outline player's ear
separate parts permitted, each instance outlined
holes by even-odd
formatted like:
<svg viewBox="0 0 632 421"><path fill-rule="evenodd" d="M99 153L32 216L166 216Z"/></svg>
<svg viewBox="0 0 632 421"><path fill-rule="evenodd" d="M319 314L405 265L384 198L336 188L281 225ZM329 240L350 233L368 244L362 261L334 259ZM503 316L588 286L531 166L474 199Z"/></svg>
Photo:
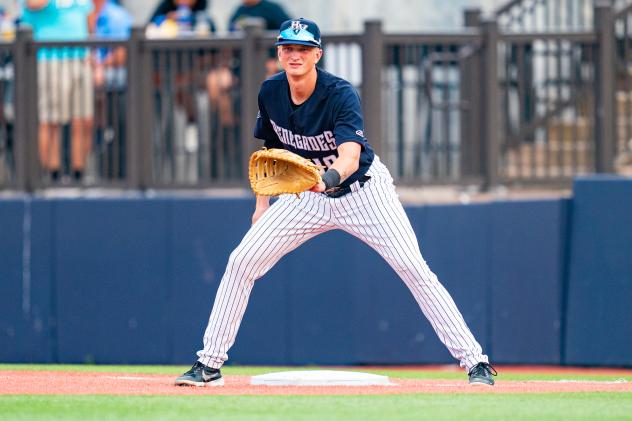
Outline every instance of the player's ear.
<svg viewBox="0 0 632 421"><path fill-rule="evenodd" d="M323 53L323 50L319 48L318 47L317 52L316 63L318 63L322 57Z"/></svg>

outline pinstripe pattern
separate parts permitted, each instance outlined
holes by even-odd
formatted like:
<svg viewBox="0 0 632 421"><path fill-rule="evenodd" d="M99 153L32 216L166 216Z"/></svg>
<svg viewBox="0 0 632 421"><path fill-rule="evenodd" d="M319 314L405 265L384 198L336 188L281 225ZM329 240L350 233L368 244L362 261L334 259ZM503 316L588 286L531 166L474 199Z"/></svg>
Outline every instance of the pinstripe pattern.
<svg viewBox="0 0 632 421"><path fill-rule="evenodd" d="M209 367L218 368L227 360L227 351L233 344L247 304L254 282L261 277L279 261L283 256L314 236L333 228L330 222L331 214L326 205L327 198L320 195L310 194L312 200L305 200L306 192L299 200L293 195L283 195L269 208L251 228L234 251L230 255L226 270L219 286L204 337L204 349L198 352L198 360Z"/></svg>
<svg viewBox="0 0 632 421"><path fill-rule="evenodd" d="M334 223L349 233L362 240L379 253L396 272L408 287L424 314L431 324L440 339L455 358L459 360L462 367L468 370L479 362L488 362L487 356L483 355L481 347L471 333L450 295L438 280L421 255L416 236L401 204L398 199L389 173L385 166L378 161L371 167L369 174L373 178L356 194L351 194L343 197L333 211Z"/></svg>
<svg viewBox="0 0 632 421"><path fill-rule="evenodd" d="M362 240L378 252L397 273L411 292L440 339L461 365L468 371L479 362L489 362L480 346L471 333L450 295L439 282L422 257L415 234L398 198L389 172L376 155L375 160L368 173L372 178L360 189L337 199L332 199L320 194L305 192L300 200L291 195L284 195L266 211L260 219L248 232L240 244L231 254L226 270L219 287L204 337L204 349L198 352L199 361L210 367L219 368L227 360L227 352L234 342L255 280L259 279L285 255L309 239L330 229L339 228Z"/></svg>

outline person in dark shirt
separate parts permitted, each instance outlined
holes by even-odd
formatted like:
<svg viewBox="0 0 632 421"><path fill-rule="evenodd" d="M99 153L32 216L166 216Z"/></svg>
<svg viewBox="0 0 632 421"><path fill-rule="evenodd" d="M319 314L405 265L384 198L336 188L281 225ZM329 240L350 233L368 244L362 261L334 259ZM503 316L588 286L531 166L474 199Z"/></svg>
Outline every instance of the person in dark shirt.
<svg viewBox="0 0 632 421"><path fill-rule="evenodd" d="M197 20L203 18L207 20L211 32L216 32L216 27L214 22L206 13L208 2L207 0L163 0L155 9L149 21L151 23L156 23L161 21L168 17L174 19L179 6L183 5L187 6L191 9L192 17L192 26L194 27L198 24Z"/></svg>
<svg viewBox="0 0 632 421"><path fill-rule="evenodd" d="M243 29L244 22L256 19L261 19L264 23L264 29L269 30L277 30L283 22L287 21L290 17L280 5L268 0L243 0L241 4L232 15L229 22L229 30L232 31Z"/></svg>
<svg viewBox="0 0 632 421"><path fill-rule="evenodd" d="M282 23L290 19L285 10L278 4L268 0L243 0L241 5L235 10L230 19L229 26L229 31L243 30L247 24L260 22L264 30L277 30ZM269 77L276 73L280 70L276 57L276 50L271 48L265 63L266 73L266 77Z"/></svg>

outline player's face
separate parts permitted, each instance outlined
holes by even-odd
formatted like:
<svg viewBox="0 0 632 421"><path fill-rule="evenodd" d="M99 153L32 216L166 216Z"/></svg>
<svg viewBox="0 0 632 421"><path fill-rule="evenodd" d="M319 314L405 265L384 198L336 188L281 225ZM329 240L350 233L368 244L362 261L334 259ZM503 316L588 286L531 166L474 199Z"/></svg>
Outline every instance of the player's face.
<svg viewBox="0 0 632 421"><path fill-rule="evenodd" d="M304 45L294 44L287 45L278 46L278 55L281 66L289 76L300 76L305 74L314 69L316 64L320 59L322 55L322 50L317 47L312 47Z"/></svg>

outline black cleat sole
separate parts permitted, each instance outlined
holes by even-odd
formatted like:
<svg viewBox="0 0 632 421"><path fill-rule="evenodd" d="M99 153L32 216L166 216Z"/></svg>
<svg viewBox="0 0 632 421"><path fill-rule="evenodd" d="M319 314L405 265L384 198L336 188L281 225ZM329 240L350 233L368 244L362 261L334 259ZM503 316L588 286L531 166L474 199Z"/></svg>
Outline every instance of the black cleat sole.
<svg viewBox="0 0 632 421"><path fill-rule="evenodd" d="M176 380L175 383L176 386L193 387L204 387L208 386L212 387L217 386L224 386L224 379L222 376L222 378L208 382L196 382L192 380Z"/></svg>

